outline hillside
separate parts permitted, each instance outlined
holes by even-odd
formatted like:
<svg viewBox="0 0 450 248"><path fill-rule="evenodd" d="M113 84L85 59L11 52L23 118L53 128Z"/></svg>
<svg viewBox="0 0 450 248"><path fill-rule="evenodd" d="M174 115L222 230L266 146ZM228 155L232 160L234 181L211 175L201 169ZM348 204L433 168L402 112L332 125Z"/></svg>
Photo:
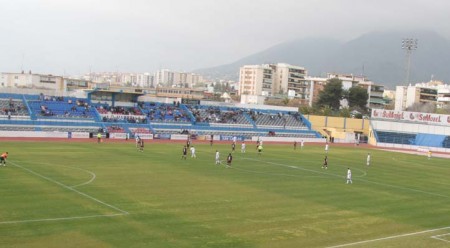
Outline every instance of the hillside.
<svg viewBox="0 0 450 248"><path fill-rule="evenodd" d="M210 78L232 79L237 80L240 66L248 64L257 64L282 62L306 67L310 76L325 76L327 72L351 73L357 75L364 74L376 83L383 84L392 89L396 85L404 84L405 80L406 54L401 48L401 42L403 38L408 37L418 38L419 42L418 49L412 53L410 82L420 82L429 81L432 75L438 80L450 82L450 71L447 67L450 63L450 41L434 32L420 30L422 31L398 32L373 32L365 34L355 39L345 42L341 42L325 38L312 38L296 40L279 44L262 51L243 58L233 63L211 68L200 69L195 71Z"/></svg>

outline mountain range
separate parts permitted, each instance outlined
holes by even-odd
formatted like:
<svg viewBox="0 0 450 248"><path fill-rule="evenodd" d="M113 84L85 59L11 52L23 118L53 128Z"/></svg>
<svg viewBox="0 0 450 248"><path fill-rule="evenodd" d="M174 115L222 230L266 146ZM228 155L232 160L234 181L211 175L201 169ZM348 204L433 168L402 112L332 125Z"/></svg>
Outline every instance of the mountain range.
<svg viewBox="0 0 450 248"><path fill-rule="evenodd" d="M287 63L304 67L308 72L308 76L320 76L325 77L327 73L340 73L366 76L375 83L384 85L389 89L394 89L396 85L406 85L406 71L407 59L406 50L402 50L402 39L407 38L418 39L418 48L411 53L410 83L428 82L432 79L450 82L450 41L436 32L427 30L417 30L415 31L404 31L372 32L362 35L357 38L344 42L326 38L310 38L294 40L276 45L265 50L248 56L229 64L194 71L212 79L221 79L238 80L240 67L244 65L274 63Z"/></svg>

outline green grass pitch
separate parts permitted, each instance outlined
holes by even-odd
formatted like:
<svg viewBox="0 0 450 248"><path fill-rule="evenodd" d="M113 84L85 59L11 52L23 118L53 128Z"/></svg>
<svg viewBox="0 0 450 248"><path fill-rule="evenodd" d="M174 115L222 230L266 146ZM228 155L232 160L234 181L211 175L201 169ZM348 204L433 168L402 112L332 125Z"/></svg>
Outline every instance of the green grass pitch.
<svg viewBox="0 0 450 248"><path fill-rule="evenodd" d="M373 150L360 147L330 146L328 170L322 169L324 154L323 145L306 145L303 150L294 150L292 145L265 145L261 157L256 152L254 143L247 143L247 153L241 154L238 143L231 168L215 165L214 152L218 148L224 161L231 148L230 144L195 144L198 158L181 160L182 143L146 143L145 152L138 152L133 143L59 142L4 142L0 149L9 152L8 165L0 168L0 247L153 247L157 248L210 247L271 247L448 247L450 243L450 160L439 158L428 159L424 156ZM348 166L353 171L353 185L347 185L345 178ZM367 151L372 153L372 166L365 166Z"/></svg>

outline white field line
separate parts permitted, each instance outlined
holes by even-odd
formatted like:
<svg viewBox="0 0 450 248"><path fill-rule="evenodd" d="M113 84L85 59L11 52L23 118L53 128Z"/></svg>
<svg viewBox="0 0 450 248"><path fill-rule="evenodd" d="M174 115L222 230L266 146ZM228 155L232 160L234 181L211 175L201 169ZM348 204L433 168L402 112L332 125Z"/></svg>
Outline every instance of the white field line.
<svg viewBox="0 0 450 248"><path fill-rule="evenodd" d="M72 187L66 185L52 179L48 177L42 175L27 168L20 166L20 165L13 162L9 162L11 163L15 166L24 170L32 174L54 183L64 188L74 192L85 197L105 206L106 206L119 212L123 214L129 214L128 212L121 209L110 204L104 202L87 194L77 190Z"/></svg>
<svg viewBox="0 0 450 248"><path fill-rule="evenodd" d="M341 178L345 178L345 176L338 175L330 173L308 169L296 166L289 165L285 164L267 161L260 160L256 159L248 158L241 158L247 160L251 160L259 162L273 165L286 167L294 169L302 170L303 171L312 172L317 174L321 174L329 176L337 177ZM363 174L359 176L353 176L356 177L363 177L367 175L368 174L364 171L359 169L353 169L355 170L363 172Z"/></svg>
<svg viewBox="0 0 450 248"><path fill-rule="evenodd" d="M356 245L363 244L380 241L386 240L399 238L404 237L412 236L421 234L433 232L441 230L449 229L450 227L449 225L448 227L444 227L435 229L431 229L422 231L404 234L391 236L375 239L367 240L356 242L327 247L328 248L333 248L346 247Z"/></svg>
<svg viewBox="0 0 450 248"><path fill-rule="evenodd" d="M446 198L450 198L450 196L440 194L431 192L424 191L417 189L410 188L389 184L381 183L364 179L362 178L357 178L357 181L362 181L373 184L404 190L425 194L433 196L436 196ZM327 175L341 178L345 178L342 176L336 175L334 174L317 171L294 166L292 166L285 164L270 162L255 159L247 158L242 158L244 159L256 161L260 162L279 166L283 166L300 170ZM364 171L364 174L359 177L364 177L366 174Z"/></svg>
<svg viewBox="0 0 450 248"><path fill-rule="evenodd" d="M445 233L447 234L444 234L432 236L430 238L436 239L442 241L449 243L450 243L450 240L444 239L446 238L440 238L444 236L449 236L450 234L450 233Z"/></svg>
<svg viewBox="0 0 450 248"><path fill-rule="evenodd" d="M41 222L63 221L70 220L84 219L93 218L112 217L126 215L123 213L117 213L119 214L99 215L82 216L68 217L54 218L34 219L26 220L8 221L4 221L0 222L0 225L5 224L20 224L24 223Z"/></svg>
<svg viewBox="0 0 450 248"><path fill-rule="evenodd" d="M86 185L92 183L96 178L96 174L94 172L81 168L71 166L63 165L58 165L47 163L35 163L37 164L46 165L57 166L69 168L85 172L91 175L91 179L83 183L78 184L70 187L78 187ZM24 161L18 161L22 163Z"/></svg>
<svg viewBox="0 0 450 248"><path fill-rule="evenodd" d="M69 187L73 188L86 185L91 183L92 182L96 179L96 174L90 171L78 168L76 168L81 170L87 172L90 174L91 174L92 178L90 180L83 183L77 185L71 186ZM75 168L77 167L72 167Z"/></svg>

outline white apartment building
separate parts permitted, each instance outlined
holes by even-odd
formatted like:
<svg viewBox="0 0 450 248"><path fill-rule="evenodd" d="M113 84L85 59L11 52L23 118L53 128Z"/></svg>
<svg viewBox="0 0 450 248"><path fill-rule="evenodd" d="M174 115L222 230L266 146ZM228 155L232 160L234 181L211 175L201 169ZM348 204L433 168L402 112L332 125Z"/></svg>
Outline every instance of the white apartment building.
<svg viewBox="0 0 450 248"><path fill-rule="evenodd" d="M432 103L437 104L438 98L438 87L427 84L417 84L413 86L396 86L395 105L395 111L402 111L411 106L415 103Z"/></svg>
<svg viewBox="0 0 450 248"><path fill-rule="evenodd" d="M438 89L438 93L437 106L439 108L450 107L450 86L448 85L444 85L443 87L439 87Z"/></svg>
<svg viewBox="0 0 450 248"><path fill-rule="evenodd" d="M278 94L286 94L290 97L299 99L303 99L307 102L310 98L310 85L309 81L305 80L306 71L303 67L295 66L283 63L276 64L250 65L246 65L240 68L240 75L239 94L241 95L270 96Z"/></svg>
<svg viewBox="0 0 450 248"><path fill-rule="evenodd" d="M238 91L240 95L268 96L270 96L273 94L274 76L274 70L273 66L267 65L246 65L240 68L240 82Z"/></svg>
<svg viewBox="0 0 450 248"><path fill-rule="evenodd" d="M30 72L28 73L1 73L0 80L0 86L3 87L26 88L36 88L56 90L65 90L66 86L65 88L63 77L59 76L39 74L34 74Z"/></svg>
<svg viewBox="0 0 450 248"><path fill-rule="evenodd" d="M366 77L362 76L355 76L352 74L344 74L332 73L328 73L327 76L328 79L337 78L341 80L342 81L342 85L344 90L348 90L359 83L363 83L368 81L368 79Z"/></svg>
<svg viewBox="0 0 450 248"><path fill-rule="evenodd" d="M274 89L275 93L287 93L294 98L301 99L306 103L309 101L310 95L310 85L309 81L305 80L307 73L304 67L296 66L288 64L283 63L279 63L275 65L276 71L276 76L274 82Z"/></svg>
<svg viewBox="0 0 450 248"><path fill-rule="evenodd" d="M367 107L371 109L384 109L385 105L384 96L384 86L382 85L376 84L370 81L362 81L364 82L360 82L357 84L358 86L366 89L368 94L368 98Z"/></svg>
<svg viewBox="0 0 450 248"><path fill-rule="evenodd" d="M153 81L155 85L166 86L166 87L175 86L183 86L192 87L199 83L201 83L205 80L200 75L193 73L171 71L167 69L163 69L156 72Z"/></svg>
<svg viewBox="0 0 450 248"><path fill-rule="evenodd" d="M143 87L148 88L153 86L154 81L154 76L147 72L145 73L137 74L136 77L136 86L141 87Z"/></svg>

